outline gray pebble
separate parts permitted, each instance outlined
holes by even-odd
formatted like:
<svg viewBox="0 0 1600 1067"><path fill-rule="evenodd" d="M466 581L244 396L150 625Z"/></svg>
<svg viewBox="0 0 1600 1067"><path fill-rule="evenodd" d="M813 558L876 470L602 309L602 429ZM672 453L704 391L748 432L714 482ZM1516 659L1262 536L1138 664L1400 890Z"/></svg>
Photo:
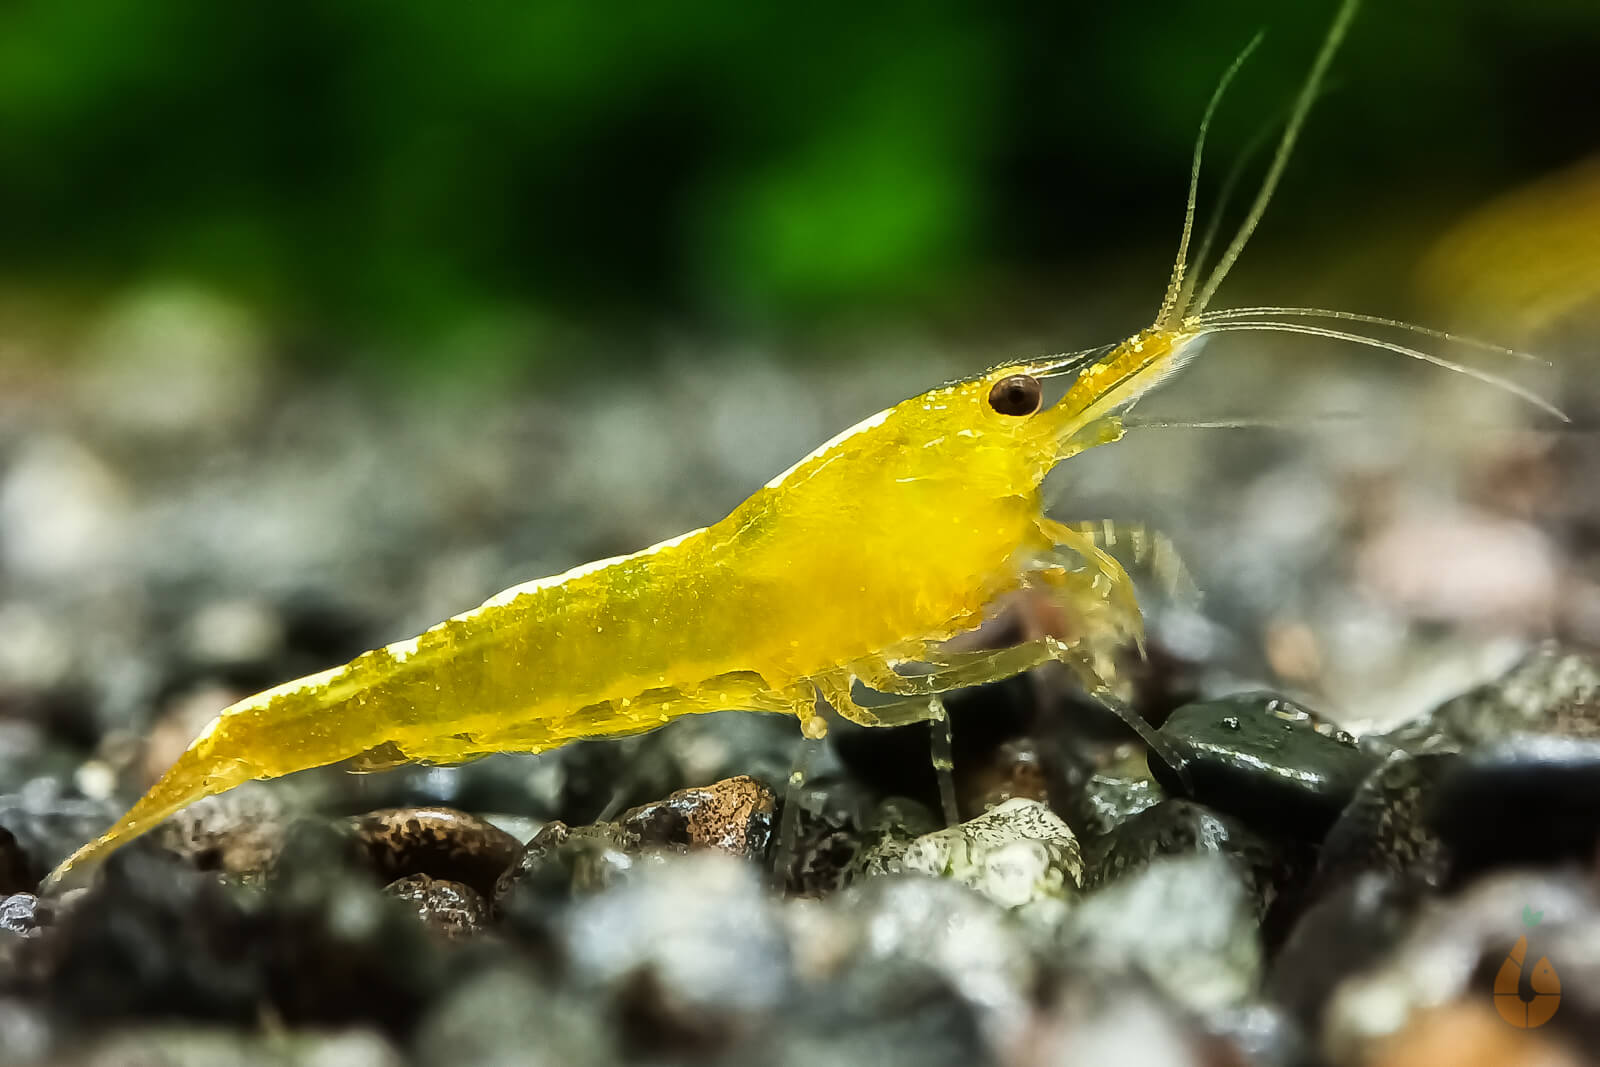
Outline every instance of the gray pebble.
<svg viewBox="0 0 1600 1067"><path fill-rule="evenodd" d="M1238 1006L1256 991L1263 964L1253 893L1233 862L1216 855L1159 858L1138 872L1086 896L1069 915L1060 933L1061 956L1071 965L1109 974L1133 974L1146 977L1173 999L1195 1011L1205 1013Z"/></svg>
<svg viewBox="0 0 1600 1067"><path fill-rule="evenodd" d="M461 1067L603 1067L616 1061L614 1040L595 1003L555 990L520 968L497 967L475 975L456 988L429 1013L414 1040L418 1064L449 1064Z"/></svg>
<svg viewBox="0 0 1600 1067"><path fill-rule="evenodd" d="M1083 879L1083 864L1077 841L1064 821L1040 801L1017 797L972 820L920 837L907 848L900 862L903 871L951 879L971 887L1003 907L1019 910L1048 926L1058 920L1068 901L1077 894Z"/></svg>

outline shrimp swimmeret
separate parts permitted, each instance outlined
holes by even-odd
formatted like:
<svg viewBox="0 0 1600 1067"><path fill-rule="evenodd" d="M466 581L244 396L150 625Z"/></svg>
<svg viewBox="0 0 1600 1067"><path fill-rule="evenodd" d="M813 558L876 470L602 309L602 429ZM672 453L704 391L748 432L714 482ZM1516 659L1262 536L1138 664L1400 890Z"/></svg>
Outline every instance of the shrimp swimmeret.
<svg viewBox="0 0 1600 1067"><path fill-rule="evenodd" d="M1378 322L1360 316L1280 308L1205 311L1262 213L1357 3L1344 0L1295 104L1252 208L1215 269L1193 299L1184 275L1205 131L1221 93L1245 56L1233 63L1209 103L1197 141L1180 252L1155 324L1116 345L1076 354L1014 362L918 395L851 427L769 482L720 521L642 551L518 586L417 636L242 700L221 712L129 813L54 871L49 882L143 833L190 803L245 783L346 760L366 769L412 761L453 763L496 752L540 752L577 740L635 734L688 714L734 709L794 714L811 739L826 733L818 698L850 721L875 726L940 717L939 693L1012 675L1053 659L1068 665L1092 692L1105 694L1110 655L1143 635L1140 609L1127 573L1092 538L1043 514L1039 485L1055 464L1123 434L1116 412L1175 372L1208 335L1251 329L1306 334L1374 345L1521 389L1400 344L1350 333L1328 322ZM1026 587L1054 599L1075 622L1071 642L1047 636L1002 650L958 651L948 642L979 625L1003 595ZM1062 400L1044 405L1043 381L1076 374ZM890 697L888 704L865 706L852 696L855 683Z"/></svg>

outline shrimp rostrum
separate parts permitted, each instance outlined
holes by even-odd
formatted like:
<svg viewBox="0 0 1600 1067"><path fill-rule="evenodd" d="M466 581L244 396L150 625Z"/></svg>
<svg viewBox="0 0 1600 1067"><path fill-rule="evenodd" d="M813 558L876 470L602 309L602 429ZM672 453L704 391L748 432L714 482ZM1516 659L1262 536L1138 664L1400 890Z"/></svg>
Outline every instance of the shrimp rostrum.
<svg viewBox="0 0 1600 1067"><path fill-rule="evenodd" d="M580 739L640 733L687 714L736 709L793 714L812 739L827 731L819 700L853 722L876 726L937 717L939 692L1001 678L1052 660L1067 664L1092 692L1104 693L1109 653L1142 638L1141 614L1129 576L1093 539L1043 513L1040 484L1056 464L1123 433L1117 412L1167 377L1211 334L1249 328L1340 337L1443 363L1414 349L1303 320L1364 317L1278 308L1205 313L1206 304L1256 224L1356 2L1344 0L1291 114L1253 208L1196 299L1184 279L1203 132L1227 79L1212 98L1195 151L1183 244L1155 325L1116 345L1075 354L1015 362L933 389L859 422L765 485L719 522L638 552L517 586L412 638L242 700L220 713L131 811L55 871L52 880L134 838L188 804L245 782L346 761L359 770L410 762L454 763L497 752L541 752ZM950 640L980 625L1005 595L1023 588L1054 598L1075 622L1070 641L1048 636L1000 650L956 650ZM1051 379L1067 385L1060 400L1044 402ZM859 684L890 699L858 703Z"/></svg>

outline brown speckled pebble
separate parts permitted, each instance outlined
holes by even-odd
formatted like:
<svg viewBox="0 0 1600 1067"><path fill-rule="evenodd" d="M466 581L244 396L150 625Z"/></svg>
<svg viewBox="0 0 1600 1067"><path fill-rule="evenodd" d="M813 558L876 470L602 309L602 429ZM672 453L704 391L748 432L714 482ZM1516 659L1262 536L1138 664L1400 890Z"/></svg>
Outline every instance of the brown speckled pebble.
<svg viewBox="0 0 1600 1067"><path fill-rule="evenodd" d="M387 881L415 874L464 883L485 896L492 894L499 875L516 862L524 849L514 836L472 815L445 807L383 809L351 818L348 823L371 864Z"/></svg>
<svg viewBox="0 0 1600 1067"><path fill-rule="evenodd" d="M384 894L415 904L419 916L428 928L451 939L463 938L482 932L488 925L489 911L485 898L470 886L456 882L432 878L424 874L416 874L397 880L384 888Z"/></svg>
<svg viewBox="0 0 1600 1067"><path fill-rule="evenodd" d="M637 835L646 845L671 845L716 849L744 857L761 856L773 834L776 799L770 787L750 776L736 776L704 786L679 790L660 801L645 804L625 812L619 822L624 830Z"/></svg>

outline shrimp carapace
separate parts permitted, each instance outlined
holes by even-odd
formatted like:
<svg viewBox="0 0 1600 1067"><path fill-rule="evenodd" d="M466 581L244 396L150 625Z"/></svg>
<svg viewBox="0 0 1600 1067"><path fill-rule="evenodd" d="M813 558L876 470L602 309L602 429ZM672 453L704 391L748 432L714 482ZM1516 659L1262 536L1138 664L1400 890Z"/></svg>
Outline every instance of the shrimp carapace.
<svg viewBox="0 0 1600 1067"><path fill-rule="evenodd" d="M1278 308L1207 312L1206 305L1253 232L1357 3L1344 0L1286 125L1267 176L1246 220L1193 303L1188 300L1185 260L1201 154L1197 144L1179 256L1155 324L1119 344L1074 354L1014 362L923 393L855 424L758 490L721 521L635 553L513 587L411 639L365 653L347 664L249 697L224 710L130 812L52 872L50 885L194 801L248 781L345 761L362 770L408 762L453 763L496 752L540 752L583 738L613 737L649 730L681 715L735 709L794 714L810 738L825 734L819 699L853 722L876 726L939 717L941 692L1003 678L1052 660L1065 664L1089 691L1116 707L1108 683L1116 651L1142 640L1142 617L1128 574L1092 537L1044 515L1039 486L1054 465L1122 434L1117 412L1174 373L1209 334L1257 329L1342 338L1451 366L1417 349L1295 319L1310 313ZM1022 588L1053 599L1074 622L1070 640L1047 635L999 650L961 650L950 640L977 627L1003 597ZM1043 382L1071 377L1062 398L1046 405ZM1140 719L1123 715L1158 753L1163 743ZM857 683L888 697L887 704L857 703Z"/></svg>

